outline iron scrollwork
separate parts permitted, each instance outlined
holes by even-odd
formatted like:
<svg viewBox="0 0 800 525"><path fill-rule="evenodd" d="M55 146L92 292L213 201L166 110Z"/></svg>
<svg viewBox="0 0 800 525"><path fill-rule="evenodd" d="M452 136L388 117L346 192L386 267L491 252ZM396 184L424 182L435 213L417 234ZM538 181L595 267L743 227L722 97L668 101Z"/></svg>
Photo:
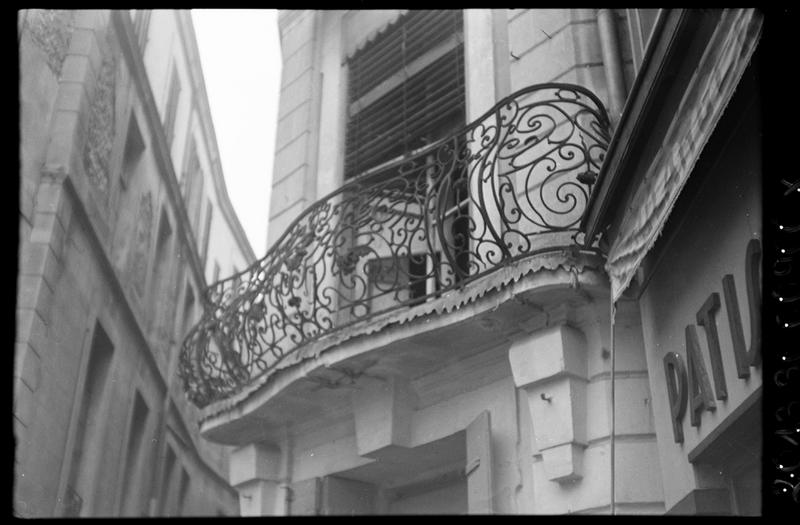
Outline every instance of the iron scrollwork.
<svg viewBox="0 0 800 525"><path fill-rule="evenodd" d="M441 296L518 259L576 246L581 240L578 225L608 147L610 123L602 104L588 89L567 84L545 84L528 87L502 100L480 118L454 134L398 160L388 162L354 178L304 211L262 259L240 273L211 285L204 293L205 314L185 339L178 370L190 399L200 407L231 395L263 375L272 373L285 357L306 344L365 319Z"/></svg>

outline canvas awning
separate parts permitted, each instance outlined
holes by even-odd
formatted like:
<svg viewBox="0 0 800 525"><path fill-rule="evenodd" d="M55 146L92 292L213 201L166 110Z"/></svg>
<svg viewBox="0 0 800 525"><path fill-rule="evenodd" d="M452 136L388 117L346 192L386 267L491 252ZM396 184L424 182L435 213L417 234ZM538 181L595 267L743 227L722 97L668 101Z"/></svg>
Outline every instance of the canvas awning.
<svg viewBox="0 0 800 525"><path fill-rule="evenodd" d="M733 94L756 46L761 32L762 16L753 9L725 10L715 31L710 40L659 148L630 202L638 204L627 209L620 224L619 232L609 250L606 268L610 278L612 298L615 302L629 285L636 271L660 234L679 195L704 147Z"/></svg>

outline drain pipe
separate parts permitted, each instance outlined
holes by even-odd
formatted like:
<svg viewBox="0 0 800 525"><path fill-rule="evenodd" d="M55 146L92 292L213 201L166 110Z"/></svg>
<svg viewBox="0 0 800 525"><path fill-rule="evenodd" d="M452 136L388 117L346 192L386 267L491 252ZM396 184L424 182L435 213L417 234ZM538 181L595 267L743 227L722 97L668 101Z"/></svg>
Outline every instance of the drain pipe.
<svg viewBox="0 0 800 525"><path fill-rule="evenodd" d="M615 515L616 510L615 505L615 410L615 363L616 359L615 342L615 325L616 307L612 292L610 296L610 337L611 357L610 384L611 392L610 400L611 408L610 443L610 511L611 515Z"/></svg>
<svg viewBox="0 0 800 525"><path fill-rule="evenodd" d="M609 111L612 122L616 124L623 110L626 95L623 68L618 39L615 17L613 9L597 9L597 23L604 69L607 85L610 106Z"/></svg>
<svg viewBox="0 0 800 525"><path fill-rule="evenodd" d="M281 460L281 481L279 486L283 491L282 512L278 513L284 516L289 516L291 513L291 503L293 498L292 489L292 475L293 443L289 428L285 425L281 449L282 449Z"/></svg>

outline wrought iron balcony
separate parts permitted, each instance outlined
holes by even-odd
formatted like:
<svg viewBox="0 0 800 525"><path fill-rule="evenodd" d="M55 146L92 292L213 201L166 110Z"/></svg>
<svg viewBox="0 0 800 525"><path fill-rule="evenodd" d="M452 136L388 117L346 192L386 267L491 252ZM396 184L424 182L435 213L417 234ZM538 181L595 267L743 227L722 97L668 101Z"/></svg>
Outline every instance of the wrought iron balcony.
<svg viewBox="0 0 800 525"><path fill-rule="evenodd" d="M528 87L502 100L480 118L454 134L401 159L371 169L310 206L289 227L263 258L241 273L215 283L204 292L205 316L188 334L180 355L179 372L190 399L200 407L227 397L265 375L271 375L287 357L309 343L371 317L415 305L452 292L514 261L548 252L577 248L582 239L577 227L608 145L611 125L601 102L585 88L564 84L545 84Z"/></svg>

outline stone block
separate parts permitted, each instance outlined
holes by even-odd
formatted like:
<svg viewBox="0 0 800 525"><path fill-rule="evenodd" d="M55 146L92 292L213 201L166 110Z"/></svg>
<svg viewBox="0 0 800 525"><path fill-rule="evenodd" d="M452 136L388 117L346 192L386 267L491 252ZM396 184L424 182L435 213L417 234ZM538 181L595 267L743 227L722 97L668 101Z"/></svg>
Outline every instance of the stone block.
<svg viewBox="0 0 800 525"><path fill-rule="evenodd" d="M61 111L84 112L88 109L88 102L90 99L90 91L86 83L74 82L62 82L58 91L55 107L56 111Z"/></svg>
<svg viewBox="0 0 800 525"><path fill-rule="evenodd" d="M44 279L52 290L55 286L61 271L61 263L49 244L30 243L22 252L20 260L19 271L19 275L32 276L37 276Z"/></svg>
<svg viewBox="0 0 800 525"><path fill-rule="evenodd" d="M30 237L30 246L32 247L37 245L50 247L52 251L52 256L60 259L63 254L63 250L66 239L65 229L57 213L36 213Z"/></svg>
<svg viewBox="0 0 800 525"><path fill-rule="evenodd" d="M13 414L19 422L27 427L32 423L35 409L34 400L35 396L26 383L20 379L15 382L13 406Z"/></svg>
<svg viewBox="0 0 800 525"><path fill-rule="evenodd" d="M558 325L541 331L513 342L509 351L509 358L515 385L519 387L523 387L551 380L557 377L569 375L585 378L587 373L586 344L585 336L578 330L566 325Z"/></svg>
<svg viewBox="0 0 800 525"><path fill-rule="evenodd" d="M72 21L73 28L78 29L82 29L95 30L103 26L103 22L104 18L99 10L80 10L75 12Z"/></svg>
<svg viewBox="0 0 800 525"><path fill-rule="evenodd" d="M55 169L67 172L71 169L74 160L73 155L77 150L77 144L82 141L85 134L85 111L63 111L57 110L53 116L51 138L46 154L45 163L46 168Z"/></svg>
<svg viewBox="0 0 800 525"><path fill-rule="evenodd" d="M83 28L77 28L73 30L70 41L68 52L70 54L88 56L97 51L97 38L94 30Z"/></svg>
<svg viewBox="0 0 800 525"><path fill-rule="evenodd" d="M34 309L28 308L18 308L16 312L16 342L29 344L33 345L38 355L42 348L46 348L48 328L40 313ZM40 344L45 342L45 346Z"/></svg>
<svg viewBox="0 0 800 525"><path fill-rule="evenodd" d="M542 450L543 464L547 476L551 481L562 482L570 482L575 481L583 477L583 454L584 446L571 443L566 443L561 445Z"/></svg>
<svg viewBox="0 0 800 525"><path fill-rule="evenodd" d="M314 39L314 18L322 14L312 10L307 10L300 15L296 21L281 30L281 47L282 55L288 57L295 53L301 46Z"/></svg>
<svg viewBox="0 0 800 525"><path fill-rule="evenodd" d="M355 422L357 449L359 455L370 457L389 447L411 447L411 421L417 402L417 397L408 381L402 378L392 377L385 381L376 380L367 382L364 387L354 392L352 399Z"/></svg>
<svg viewBox="0 0 800 525"><path fill-rule="evenodd" d="M280 490L278 482L274 481L255 480L236 487L239 492L240 516L267 516L276 514L277 500Z"/></svg>
<svg viewBox="0 0 800 525"><path fill-rule="evenodd" d="M565 9L526 9L519 13L510 13L508 29L510 49L516 56L547 39L549 34L551 39L558 31L562 31L570 21L569 11Z"/></svg>
<svg viewBox="0 0 800 525"><path fill-rule="evenodd" d="M283 60L283 66L281 72L281 88L282 88L296 80L300 75L311 68L313 63L313 42L309 41L304 44L295 52L290 56L284 55Z"/></svg>
<svg viewBox="0 0 800 525"><path fill-rule="evenodd" d="M580 379L570 378L565 378L547 384L526 388L529 408L534 427L535 446L540 450L568 442L573 442L585 445L587 441L586 436L586 382Z"/></svg>
<svg viewBox="0 0 800 525"><path fill-rule="evenodd" d="M616 472L625 474L617 476L616 485L616 500L621 503L663 502L664 497L658 448L655 436L651 440L637 441L626 441L618 440L615 445L616 449L615 458Z"/></svg>
<svg viewBox="0 0 800 525"><path fill-rule="evenodd" d="M570 25L550 38L546 38L537 45L517 55L519 59L511 63L512 81L515 74L525 76L528 83L541 83L553 81L567 70L575 65L574 56L575 58L574 41Z"/></svg>
<svg viewBox="0 0 800 525"><path fill-rule="evenodd" d="M616 379L615 409L616 421L616 435L649 434L655 432L654 419L652 413L649 385L647 377L622 377ZM604 375L587 385L587 426L590 430L588 436L589 440L609 435L610 430L610 377Z"/></svg>
<svg viewBox="0 0 800 525"><path fill-rule="evenodd" d="M53 291L47 283L40 276L20 275L18 280L17 305L18 309L34 309L39 311L42 315L53 297Z"/></svg>
<svg viewBox="0 0 800 525"><path fill-rule="evenodd" d="M307 170L305 164L274 185L271 192L270 213L278 214L287 209L299 201L304 198L305 180Z"/></svg>
<svg viewBox="0 0 800 525"><path fill-rule="evenodd" d="M255 443L233 450L230 456L229 479L230 484L237 487L255 480L277 480L280 474L279 469L281 455L279 449L263 444Z"/></svg>
<svg viewBox="0 0 800 525"><path fill-rule="evenodd" d="M311 100L302 103L290 112L283 116L277 125L276 152L281 150L285 146L304 132L309 131L309 113L311 105Z"/></svg>
<svg viewBox="0 0 800 525"><path fill-rule="evenodd" d="M89 57L84 55L69 54L65 58L61 73L61 83L68 83L86 84L93 80L96 73L93 68Z"/></svg>
<svg viewBox="0 0 800 525"><path fill-rule="evenodd" d="M42 213L57 213L63 198L64 191L62 182L51 177L47 177L42 179L37 190L37 202L36 211Z"/></svg>
<svg viewBox="0 0 800 525"><path fill-rule="evenodd" d="M283 87L280 94L279 113L279 119L281 119L298 106L311 98L313 83L316 79L313 74L313 69L309 69L297 77L297 79Z"/></svg>
<svg viewBox="0 0 800 525"><path fill-rule="evenodd" d="M308 152L309 133L304 132L285 146L279 151L276 151L273 175L273 180L278 182L303 165L307 164Z"/></svg>
<svg viewBox="0 0 800 525"><path fill-rule="evenodd" d="M24 383L28 387L31 392L35 392L38 388L41 378L41 359L34 349L28 345L17 343L16 346L14 376Z"/></svg>

